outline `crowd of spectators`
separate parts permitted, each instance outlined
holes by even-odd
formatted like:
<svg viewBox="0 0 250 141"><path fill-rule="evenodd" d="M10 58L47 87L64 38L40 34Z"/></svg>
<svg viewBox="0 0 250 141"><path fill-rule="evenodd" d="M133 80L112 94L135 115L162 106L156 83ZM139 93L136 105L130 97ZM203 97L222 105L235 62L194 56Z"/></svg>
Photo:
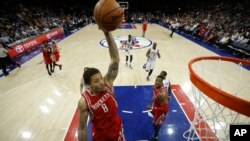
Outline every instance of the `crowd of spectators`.
<svg viewBox="0 0 250 141"><path fill-rule="evenodd" d="M195 6L184 10L178 9L179 11L170 14L158 11L143 13L137 12L133 13L132 12L128 18L129 21L137 23L141 23L145 19L152 23L157 23L162 24L170 28L176 28L176 30L189 36L196 38L205 42L213 45L219 49L222 49L240 57L246 59L250 59L250 10L248 5L237 3L220 3L216 4L201 6L198 8Z"/></svg>
<svg viewBox="0 0 250 141"><path fill-rule="evenodd" d="M82 27L90 22L91 22L91 15L89 11L85 10L85 11L81 10L77 7L70 7L70 9L66 11L64 10L60 10L46 7L34 6L29 6L21 4L12 5L5 11L1 11L0 20L0 38L7 44L11 45L19 43L34 36L40 35L54 28L59 27L63 27L64 31L67 32Z"/></svg>
<svg viewBox="0 0 250 141"><path fill-rule="evenodd" d="M243 58L250 59L250 46L249 42L250 38L250 10L248 6L243 4L235 4L233 5L222 3L215 5L205 7L207 8L202 8L174 15L167 15L162 17L162 22L172 27L176 28L180 31L184 32L184 33L199 39L206 43L210 43L221 49L225 50L236 55Z"/></svg>

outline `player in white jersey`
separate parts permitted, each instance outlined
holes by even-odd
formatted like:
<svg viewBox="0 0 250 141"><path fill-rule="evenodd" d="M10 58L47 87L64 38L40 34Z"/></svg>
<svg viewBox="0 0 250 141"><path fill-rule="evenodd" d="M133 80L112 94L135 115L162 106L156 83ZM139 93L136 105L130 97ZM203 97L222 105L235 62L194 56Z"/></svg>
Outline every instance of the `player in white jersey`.
<svg viewBox="0 0 250 141"><path fill-rule="evenodd" d="M163 80L163 84L165 88L168 92L169 98L171 97L171 84L169 80L167 78L166 80L167 74L167 72L165 71L161 71L160 76L162 76Z"/></svg>
<svg viewBox="0 0 250 141"><path fill-rule="evenodd" d="M155 65L156 57L158 56L159 59L160 57L160 55L159 50L156 49L157 43L155 42L154 41L152 49L149 49L146 54L147 58L148 57L145 68L147 72L149 72L147 77L147 81L149 81L149 78L153 71Z"/></svg>
<svg viewBox="0 0 250 141"><path fill-rule="evenodd" d="M126 62L126 66L128 66L128 59L130 63L129 65L129 69L130 67L132 70L131 62L132 64L133 56L132 51L133 47L133 43L132 36L130 35L128 35L128 39L129 40L125 41L125 50Z"/></svg>

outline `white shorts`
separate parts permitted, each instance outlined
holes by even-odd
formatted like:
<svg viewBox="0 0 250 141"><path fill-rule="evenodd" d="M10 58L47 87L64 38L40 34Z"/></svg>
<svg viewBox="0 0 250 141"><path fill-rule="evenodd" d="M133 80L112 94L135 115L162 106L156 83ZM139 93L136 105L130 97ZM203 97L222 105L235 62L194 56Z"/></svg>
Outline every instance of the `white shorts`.
<svg viewBox="0 0 250 141"><path fill-rule="evenodd" d="M129 56L133 54L132 53L131 51L125 51L125 56Z"/></svg>
<svg viewBox="0 0 250 141"><path fill-rule="evenodd" d="M151 61L146 63L146 69L145 67L146 71L153 70L155 65L155 61Z"/></svg>

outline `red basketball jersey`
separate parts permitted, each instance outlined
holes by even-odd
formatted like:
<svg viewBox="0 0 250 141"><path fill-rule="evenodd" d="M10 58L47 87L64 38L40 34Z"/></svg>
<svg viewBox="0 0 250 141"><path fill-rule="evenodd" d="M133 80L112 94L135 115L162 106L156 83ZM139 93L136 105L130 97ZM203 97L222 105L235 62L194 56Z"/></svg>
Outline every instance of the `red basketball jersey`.
<svg viewBox="0 0 250 141"><path fill-rule="evenodd" d="M90 117L93 127L92 126L93 135L96 136L102 136L103 140L112 139L118 137L122 129L122 123L120 118L118 114L118 110L117 103L115 99L114 94L110 87L106 86L105 85L104 91L93 96L87 89L82 95L86 100L87 107L89 111L90 115Z"/></svg>
<svg viewBox="0 0 250 141"><path fill-rule="evenodd" d="M168 107L167 103L160 103L157 98L160 91L166 91L165 87L160 88L158 89L154 87L153 88L154 97L153 104L152 113L154 116L154 124L156 125L160 125L164 122L166 115L168 111Z"/></svg>
<svg viewBox="0 0 250 141"><path fill-rule="evenodd" d="M153 106L156 107L160 107L168 104L165 104L167 103L161 104L159 103L157 99L157 97L160 91L166 91L165 87L162 87L158 89L154 87L153 88L154 97Z"/></svg>
<svg viewBox="0 0 250 141"><path fill-rule="evenodd" d="M147 29L147 22L144 21L142 25L143 32L144 31L148 30Z"/></svg>
<svg viewBox="0 0 250 141"><path fill-rule="evenodd" d="M59 50L57 45L55 44L56 45L52 45L54 51L53 54L55 56L55 60L56 62L59 61L60 55Z"/></svg>
<svg viewBox="0 0 250 141"><path fill-rule="evenodd" d="M48 50L48 46L44 45L42 47L43 56L45 65L46 64L51 64L52 62L52 60L50 58L50 52Z"/></svg>

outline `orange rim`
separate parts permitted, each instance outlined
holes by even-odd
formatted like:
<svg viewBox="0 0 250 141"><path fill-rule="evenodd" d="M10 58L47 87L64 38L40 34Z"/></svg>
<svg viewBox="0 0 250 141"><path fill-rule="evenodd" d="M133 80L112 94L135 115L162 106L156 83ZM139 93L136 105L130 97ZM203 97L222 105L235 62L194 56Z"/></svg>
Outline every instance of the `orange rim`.
<svg viewBox="0 0 250 141"><path fill-rule="evenodd" d="M242 65L246 65L250 66L250 61L240 59L236 58L227 57L213 56L203 56L205 57L200 57L192 59L189 63L188 66L190 74L190 79L195 86L206 95L210 98L224 106L230 109L247 116L249 117L250 115L250 101L248 101L232 95L231 94L219 89L218 88L211 85L204 80L195 73L191 65L198 61L203 60L220 60L237 63L237 64L242 63Z"/></svg>

